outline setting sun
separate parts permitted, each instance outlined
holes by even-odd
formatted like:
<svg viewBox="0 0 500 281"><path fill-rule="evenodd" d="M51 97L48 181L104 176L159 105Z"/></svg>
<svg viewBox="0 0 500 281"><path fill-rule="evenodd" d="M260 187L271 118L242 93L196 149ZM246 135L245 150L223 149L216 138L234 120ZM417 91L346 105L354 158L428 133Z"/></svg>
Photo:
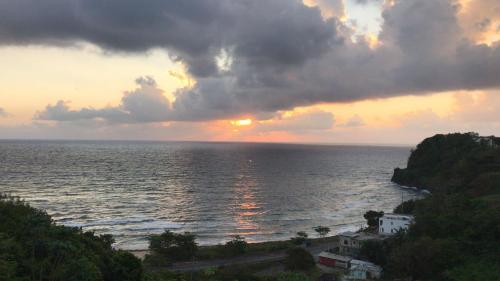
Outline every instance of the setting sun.
<svg viewBox="0 0 500 281"><path fill-rule="evenodd" d="M239 120L231 121L231 124L235 126L248 126L252 124L252 120L250 119L241 119L243 120Z"/></svg>

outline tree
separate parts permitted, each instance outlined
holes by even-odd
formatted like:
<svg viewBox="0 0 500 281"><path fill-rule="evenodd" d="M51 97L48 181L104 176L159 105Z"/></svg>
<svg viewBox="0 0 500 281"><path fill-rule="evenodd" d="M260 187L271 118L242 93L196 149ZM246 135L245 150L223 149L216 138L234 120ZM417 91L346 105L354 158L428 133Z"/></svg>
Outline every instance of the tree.
<svg viewBox="0 0 500 281"><path fill-rule="evenodd" d="M397 214L413 214L413 213L415 209L416 201L414 200L408 200L410 201L406 201L396 207L393 212Z"/></svg>
<svg viewBox="0 0 500 281"><path fill-rule="evenodd" d="M324 237L330 232L330 228L323 226L318 226L313 228L319 235L319 236L323 238Z"/></svg>
<svg viewBox="0 0 500 281"><path fill-rule="evenodd" d="M296 237L295 237L291 239L293 243L297 245L301 245L303 244L307 241L308 235L306 232L302 231L296 233Z"/></svg>
<svg viewBox="0 0 500 281"><path fill-rule="evenodd" d="M20 200L0 194L0 280L17 281L35 280L46 281L50 280L79 281L141 281L143 269L141 261L129 253L118 251L112 248L113 240L111 236L97 236L92 232L84 232L79 228L74 228L56 225L48 214L43 211L35 209Z"/></svg>
<svg viewBox="0 0 500 281"><path fill-rule="evenodd" d="M297 248L293 248L288 251L287 256L285 260L285 265L288 270L297 271L305 271L309 270L315 266L315 262L313 256L306 250L302 248L298 247Z"/></svg>
<svg viewBox="0 0 500 281"><path fill-rule="evenodd" d="M117 281L126 281L141 280L143 274L143 270L142 266L141 261L137 259L134 255L128 252L124 251L118 251L113 255L112 262L114 265L113 275L113 279Z"/></svg>
<svg viewBox="0 0 500 281"><path fill-rule="evenodd" d="M159 235L151 235L149 248L153 255L159 255L165 258L170 262L177 261L185 261L190 259L195 256L197 249L197 245L195 241L196 237L193 233L186 232L183 234L177 234L168 230L163 233Z"/></svg>
<svg viewBox="0 0 500 281"><path fill-rule="evenodd" d="M379 222L379 218L383 216L384 214L384 212L379 212L371 210L370 210L364 214L364 217L367 221L368 226L373 228L374 227L378 227Z"/></svg>
<svg viewBox="0 0 500 281"><path fill-rule="evenodd" d="M363 243L360 250L360 254L359 255L363 258L378 265L383 266L386 264L387 260L387 254L388 250L383 241L373 240L368 240Z"/></svg>
<svg viewBox="0 0 500 281"><path fill-rule="evenodd" d="M225 245L225 249L227 249L230 255L234 255L232 256L243 254L245 253L248 247L248 243L245 240L245 238L238 235L234 235L232 240L228 241Z"/></svg>

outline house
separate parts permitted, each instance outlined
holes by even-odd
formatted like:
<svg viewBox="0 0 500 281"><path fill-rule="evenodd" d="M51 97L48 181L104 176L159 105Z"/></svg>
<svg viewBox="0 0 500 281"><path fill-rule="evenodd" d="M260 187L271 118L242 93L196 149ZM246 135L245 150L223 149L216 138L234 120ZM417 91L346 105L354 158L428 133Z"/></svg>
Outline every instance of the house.
<svg viewBox="0 0 500 281"><path fill-rule="evenodd" d="M343 256L335 254L328 252L321 252L318 257L319 257L319 264L328 267L337 267L346 269L349 267L349 263L352 259L351 257Z"/></svg>
<svg viewBox="0 0 500 281"><path fill-rule="evenodd" d="M379 220L379 234L387 234L389 235L397 233L400 230L407 230L414 221L414 217L410 215L393 214L389 213L383 215Z"/></svg>
<svg viewBox="0 0 500 281"><path fill-rule="evenodd" d="M379 279L382 273L382 269L381 267L369 262L354 259L349 262L349 273L344 276L342 280L366 280Z"/></svg>
<svg viewBox="0 0 500 281"><path fill-rule="evenodd" d="M358 232L360 233L354 232L349 231L345 232L339 234L339 253L343 255L356 256L358 255L360 251L362 246L366 241L375 240L383 240L387 238L386 236L381 236L373 234L362 232Z"/></svg>
<svg viewBox="0 0 500 281"><path fill-rule="evenodd" d="M343 280L355 280L380 279L382 272L382 268L370 262L354 259L350 257L346 256L339 255L328 252L321 252L319 255L319 265L329 268L339 268L347 270L348 274L344 276Z"/></svg>

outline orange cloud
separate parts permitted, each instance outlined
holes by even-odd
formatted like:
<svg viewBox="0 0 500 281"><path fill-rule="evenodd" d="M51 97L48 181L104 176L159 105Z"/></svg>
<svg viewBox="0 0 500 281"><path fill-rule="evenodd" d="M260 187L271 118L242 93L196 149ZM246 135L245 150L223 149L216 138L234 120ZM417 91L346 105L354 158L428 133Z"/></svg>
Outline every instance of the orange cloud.
<svg viewBox="0 0 500 281"><path fill-rule="evenodd" d="M459 21L467 36L475 42L489 44L500 40L500 2L497 0L461 0L460 4Z"/></svg>

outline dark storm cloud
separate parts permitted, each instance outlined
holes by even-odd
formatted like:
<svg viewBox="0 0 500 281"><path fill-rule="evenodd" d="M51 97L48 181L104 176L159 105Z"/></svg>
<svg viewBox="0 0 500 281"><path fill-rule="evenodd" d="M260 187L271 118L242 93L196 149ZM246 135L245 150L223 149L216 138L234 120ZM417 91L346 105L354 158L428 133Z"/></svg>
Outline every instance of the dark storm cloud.
<svg viewBox="0 0 500 281"><path fill-rule="evenodd" d="M144 51L153 48L164 48L174 58L185 62L197 82L194 88L178 90L172 105L162 94L154 96L126 95L119 107L98 109L88 108L72 112L63 101L48 108L37 116L42 119L64 120L100 118L117 122L155 122L167 120L193 121L226 118L247 114L270 116L276 111L323 102L346 102L366 99L464 89L473 90L500 87L500 44L479 45L467 39L458 23L457 14L460 8L453 0L404 0L385 7L379 48L371 49L363 39L351 40L354 32L335 18L323 19L318 9L304 6L300 1L288 0L261 1L251 0L196 0L170 1L156 0L146 1L124 0L44 0L5 0L0 3L0 44L66 44L82 40L94 43L105 49L134 52ZM224 51L231 59L232 63L228 69L219 69L215 60ZM144 99L152 101L156 98L162 102L142 102ZM58 118L49 113L57 113Z"/></svg>
<svg viewBox="0 0 500 281"><path fill-rule="evenodd" d="M4 44L52 44L78 40L90 41L104 48L125 51L143 51L153 48L165 48L172 51L173 55L187 62L191 72L198 76L206 76L216 74L215 57L223 47L232 47L238 55L255 62L264 62L290 64L297 64L328 49L329 41L336 33L332 22L326 23L322 21L318 10L305 7L296 1L280 0L265 2L250 0L176 0L172 1L154 0L147 1L125 0L63 0L7 0L0 3L0 42Z"/></svg>

